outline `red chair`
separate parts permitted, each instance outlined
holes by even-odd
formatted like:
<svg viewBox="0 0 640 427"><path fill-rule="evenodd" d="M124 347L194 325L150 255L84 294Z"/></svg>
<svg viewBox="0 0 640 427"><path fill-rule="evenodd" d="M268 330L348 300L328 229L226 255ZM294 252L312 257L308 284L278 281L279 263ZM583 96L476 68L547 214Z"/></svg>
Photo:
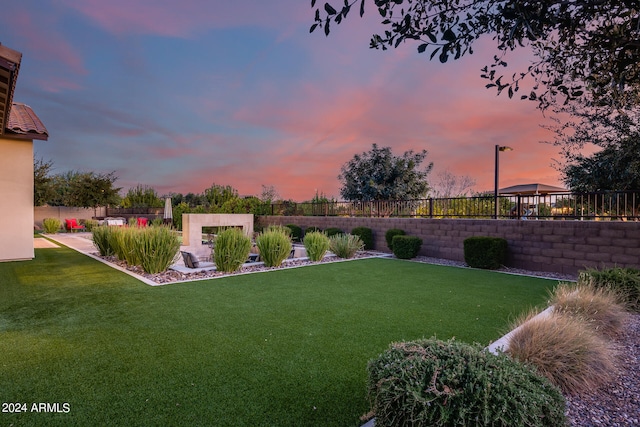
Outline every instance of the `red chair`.
<svg viewBox="0 0 640 427"><path fill-rule="evenodd" d="M137 220L137 226L140 227L144 227L148 225L148 219L145 217L138 217Z"/></svg>
<svg viewBox="0 0 640 427"><path fill-rule="evenodd" d="M69 232L80 231L86 231L86 227L84 225L80 225L77 220L77 219L73 218L71 219L65 219L66 226L66 230Z"/></svg>

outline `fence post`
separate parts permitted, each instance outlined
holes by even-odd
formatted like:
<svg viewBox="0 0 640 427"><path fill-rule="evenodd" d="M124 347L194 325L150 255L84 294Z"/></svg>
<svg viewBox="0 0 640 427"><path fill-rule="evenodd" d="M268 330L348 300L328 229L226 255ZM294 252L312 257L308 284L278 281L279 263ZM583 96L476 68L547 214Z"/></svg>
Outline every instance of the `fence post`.
<svg viewBox="0 0 640 427"><path fill-rule="evenodd" d="M429 218L433 218L433 198L429 198Z"/></svg>

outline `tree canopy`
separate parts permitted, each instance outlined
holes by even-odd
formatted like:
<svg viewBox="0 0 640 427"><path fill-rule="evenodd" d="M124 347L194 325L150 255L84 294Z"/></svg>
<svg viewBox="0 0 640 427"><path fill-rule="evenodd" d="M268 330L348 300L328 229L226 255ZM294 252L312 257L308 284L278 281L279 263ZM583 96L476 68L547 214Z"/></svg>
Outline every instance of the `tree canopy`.
<svg viewBox="0 0 640 427"><path fill-rule="evenodd" d="M483 69L481 76L488 80L487 87L496 89L499 94L506 91L509 97L516 95L523 79L533 78L532 90L519 97L537 102L540 109L581 99L593 105L605 105L618 108L632 108L640 103L640 22L638 1L628 0L617 1L589 0L552 0L543 2L527 0L373 0L385 32L371 36L370 47L385 50L405 42L415 42L419 53L428 52L430 59L437 58L442 63L473 53L473 45L483 35L491 36L497 44L493 57ZM315 21L309 31L321 28L329 35L332 23L341 24L355 5L361 17L369 0L346 0L337 8L328 3L316 8L316 0L311 0L311 5L315 10ZM524 48L531 50L536 59L526 70L509 70L506 60L507 53Z"/></svg>
<svg viewBox="0 0 640 427"><path fill-rule="evenodd" d="M420 198L425 196L429 189L427 177L434 164L430 162L423 171L418 168L428 155L426 150L416 153L411 150L406 152L401 156L393 156L390 146L379 148L377 144L373 144L371 150L356 155L342 166L340 175L338 177L342 185L340 192L342 197L346 200L354 201L387 200L403 200Z"/></svg>
<svg viewBox="0 0 640 427"><path fill-rule="evenodd" d="M51 184L52 178L49 174L53 165L52 160L46 161L43 159L34 159L34 206L41 206L46 204L54 194Z"/></svg>
<svg viewBox="0 0 640 427"><path fill-rule="evenodd" d="M608 144L600 151L590 156L576 155L562 170L565 184L574 192L621 191L640 190L640 158L638 154L640 150L640 133L637 129L633 132L615 143Z"/></svg>
<svg viewBox="0 0 640 427"><path fill-rule="evenodd" d="M120 203L123 208L158 208L164 206L164 202L159 196L154 188L146 185L138 184L137 186L129 188L127 193Z"/></svg>

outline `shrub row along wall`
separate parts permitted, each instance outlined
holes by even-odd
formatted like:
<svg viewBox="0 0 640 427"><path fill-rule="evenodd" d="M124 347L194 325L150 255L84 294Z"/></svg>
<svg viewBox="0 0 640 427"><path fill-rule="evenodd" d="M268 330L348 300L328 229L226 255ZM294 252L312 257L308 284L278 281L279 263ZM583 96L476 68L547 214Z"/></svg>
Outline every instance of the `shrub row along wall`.
<svg viewBox="0 0 640 427"><path fill-rule="evenodd" d="M161 208L141 209L141 211L147 213L125 213L128 211L135 211L135 209L108 209L104 207L99 207L95 209L91 208L66 207L62 206L58 207L42 206L38 206L34 208L34 226L37 228L42 228L42 221L46 218L58 218L64 225L64 220L68 218L73 218L86 220L89 219L102 219L107 216L112 216L123 217L127 219L131 217L145 217L151 220L158 218L163 218L164 210Z"/></svg>
<svg viewBox="0 0 640 427"><path fill-rule="evenodd" d="M393 228L404 229L408 234L421 237L424 241L419 255L464 261L463 240L472 236L486 236L501 237L507 240L509 247L507 265L515 268L572 274L586 267L614 266L640 268L640 222L588 221L549 221L434 219L389 218L314 217L302 216L264 216L257 219L258 226L296 224L303 228L314 226L324 229L331 227L336 227L348 232L359 225L373 229L375 250L389 252L384 237L386 230Z"/></svg>

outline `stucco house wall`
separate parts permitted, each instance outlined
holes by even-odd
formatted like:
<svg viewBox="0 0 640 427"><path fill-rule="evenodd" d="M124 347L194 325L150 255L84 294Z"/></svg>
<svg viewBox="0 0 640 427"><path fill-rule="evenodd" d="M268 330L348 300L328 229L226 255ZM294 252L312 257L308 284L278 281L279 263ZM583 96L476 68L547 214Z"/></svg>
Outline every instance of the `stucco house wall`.
<svg viewBox="0 0 640 427"><path fill-rule="evenodd" d="M48 140L48 131L32 109L25 104L13 102L13 95L18 76L22 54L0 44L0 262L33 259L35 255L33 243L34 201L34 171L33 140Z"/></svg>
<svg viewBox="0 0 640 427"><path fill-rule="evenodd" d="M33 236L33 196L34 181L33 160L33 141L4 138L0 138L0 261L34 259Z"/></svg>

